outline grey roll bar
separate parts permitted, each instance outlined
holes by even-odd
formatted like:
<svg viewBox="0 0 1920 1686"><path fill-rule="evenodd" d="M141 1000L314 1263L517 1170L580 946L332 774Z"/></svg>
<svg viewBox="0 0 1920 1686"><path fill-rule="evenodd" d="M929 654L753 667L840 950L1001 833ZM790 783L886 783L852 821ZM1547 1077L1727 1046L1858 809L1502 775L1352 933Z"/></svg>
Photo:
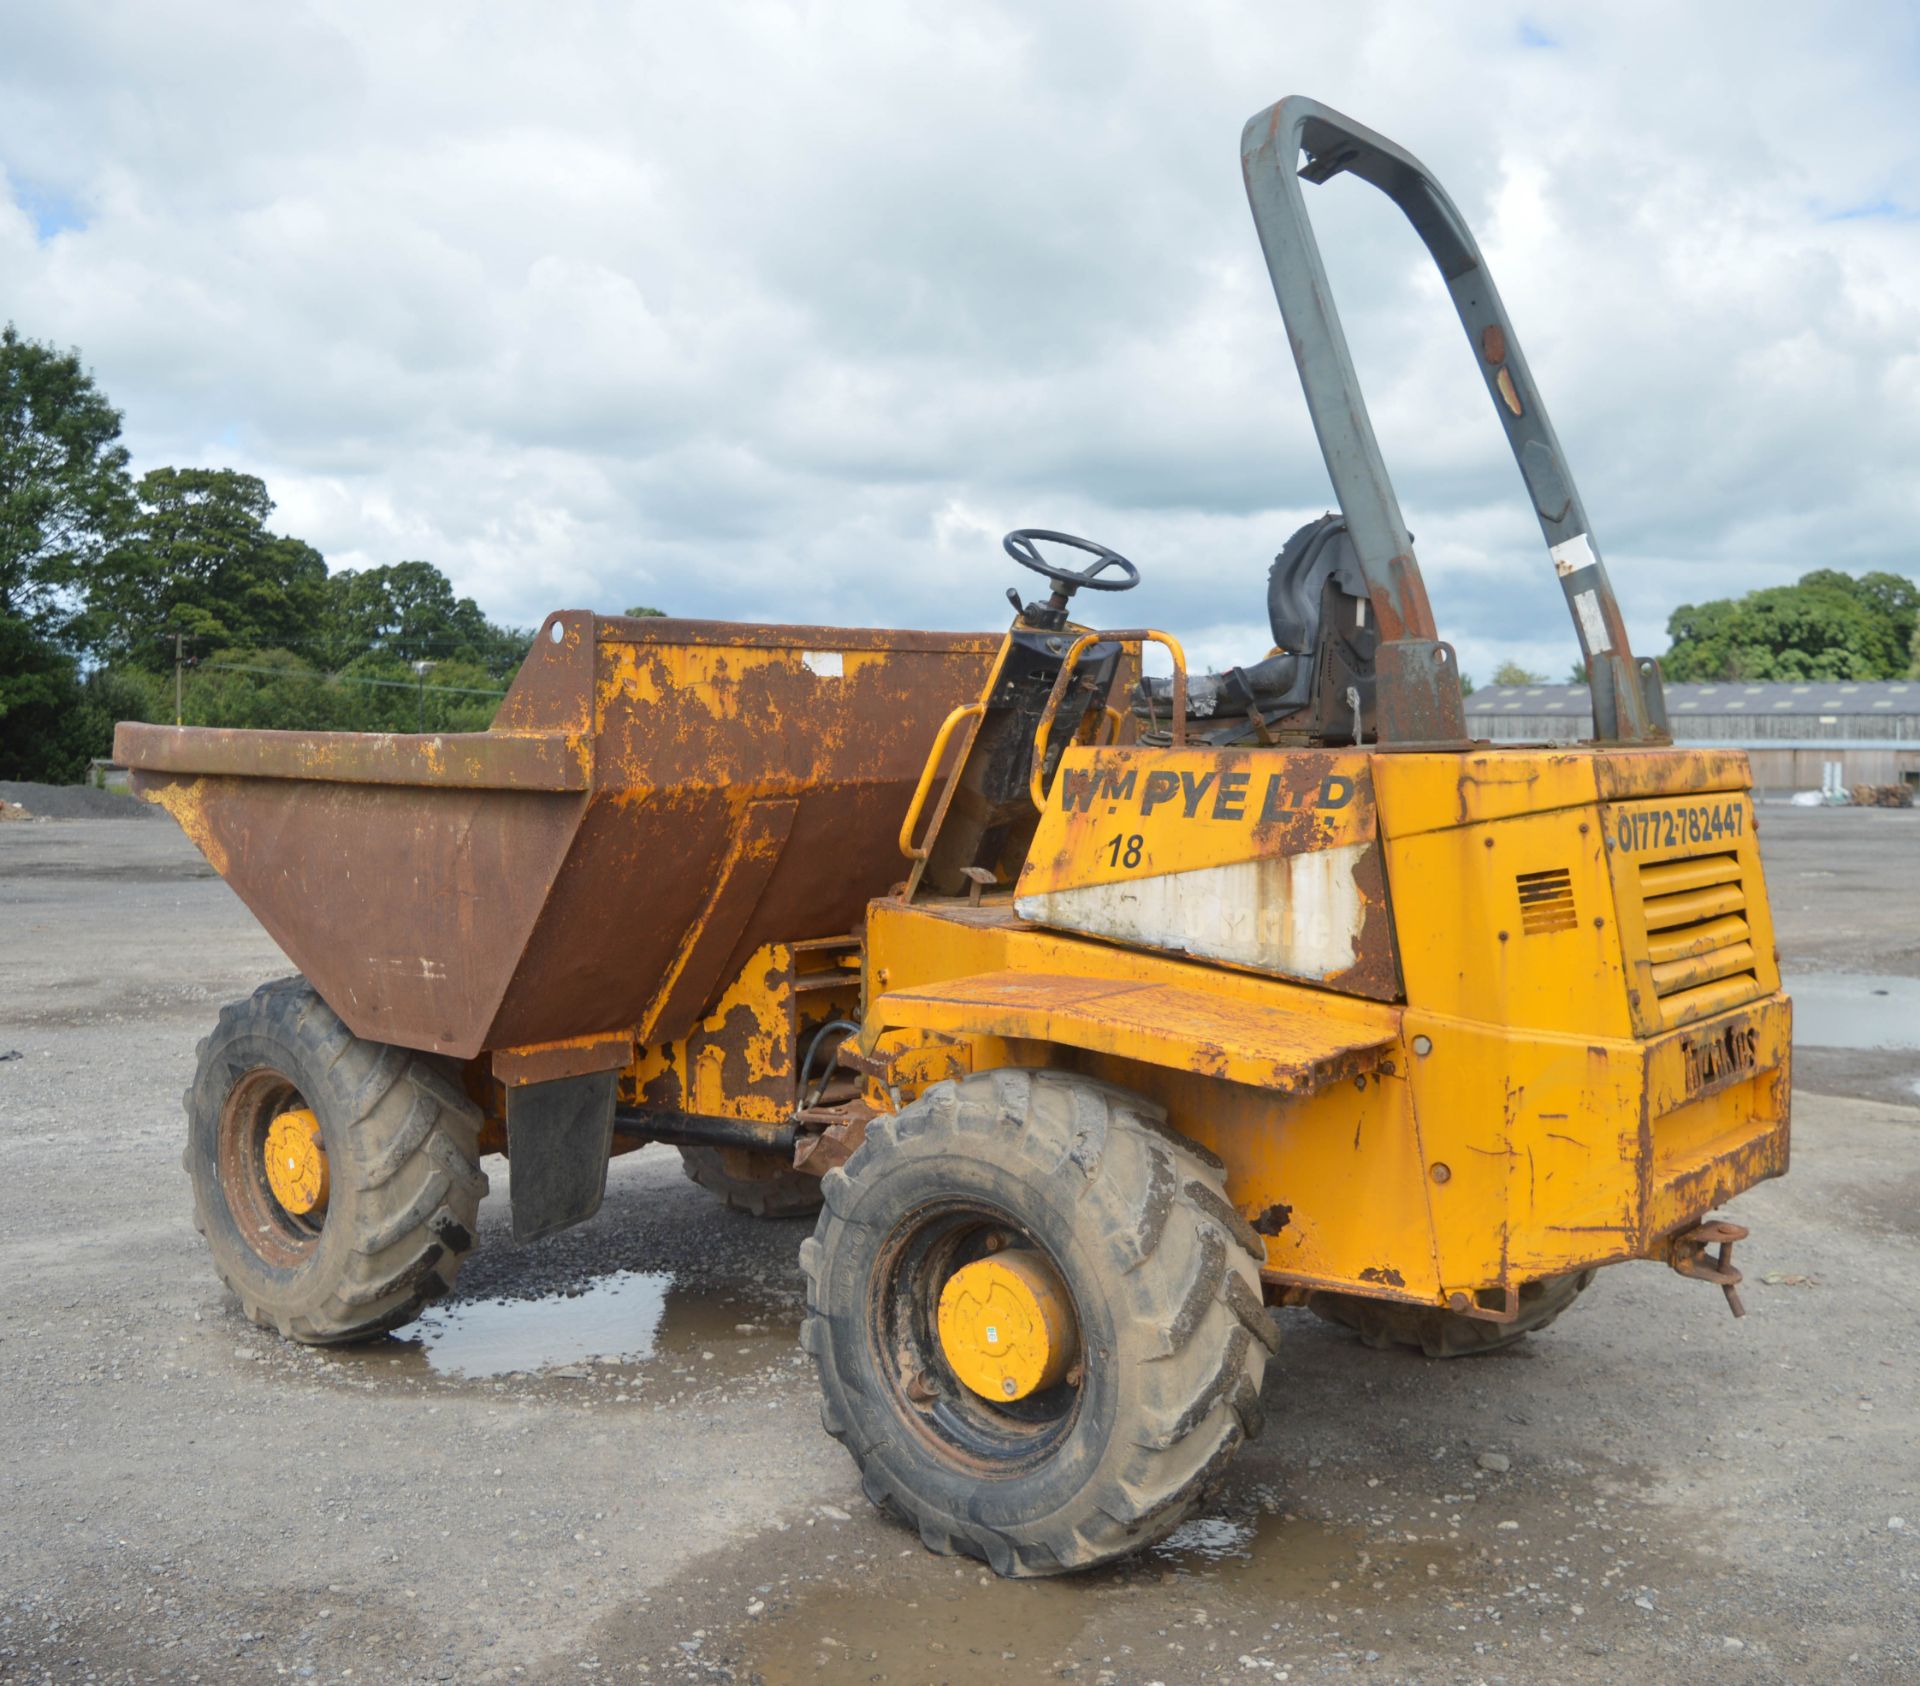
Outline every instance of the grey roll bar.
<svg viewBox="0 0 1920 1686"><path fill-rule="evenodd" d="M1242 133L1242 163L1249 202L1329 475L1355 545L1379 625L1377 730L1382 745L1465 739L1464 708L1452 649L1440 641L1411 540L1376 440L1299 184L1351 173L1393 199L1420 236L1447 284L1542 527L1587 662L1596 740L1627 744L1670 741L1658 663L1633 657L1620 612L1563 454L1483 257L1455 205L1417 159L1385 138L1309 98L1290 95L1251 119Z"/></svg>

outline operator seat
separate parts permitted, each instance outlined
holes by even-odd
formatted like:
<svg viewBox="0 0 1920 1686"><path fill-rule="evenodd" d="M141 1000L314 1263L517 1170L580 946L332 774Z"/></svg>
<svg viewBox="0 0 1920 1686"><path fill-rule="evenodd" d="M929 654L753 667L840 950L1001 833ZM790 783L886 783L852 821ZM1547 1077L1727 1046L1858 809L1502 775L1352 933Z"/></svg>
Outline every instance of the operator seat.
<svg viewBox="0 0 1920 1686"><path fill-rule="evenodd" d="M1372 728L1377 629L1372 625L1363 574L1344 517L1330 512L1293 533L1269 571L1268 609L1275 650L1257 664L1189 677L1188 695L1189 740L1217 745L1299 742L1345 744L1364 740ZM1171 720L1171 679L1149 678L1136 687L1133 704L1141 743L1166 744Z"/></svg>

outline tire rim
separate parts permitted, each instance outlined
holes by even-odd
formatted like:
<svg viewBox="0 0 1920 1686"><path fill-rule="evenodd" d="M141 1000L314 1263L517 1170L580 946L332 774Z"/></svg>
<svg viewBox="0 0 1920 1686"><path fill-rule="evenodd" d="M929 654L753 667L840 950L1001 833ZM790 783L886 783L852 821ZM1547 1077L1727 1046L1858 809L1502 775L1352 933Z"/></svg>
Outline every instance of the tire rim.
<svg viewBox="0 0 1920 1686"><path fill-rule="evenodd" d="M987 1477L1014 1477L1046 1459L1071 1435L1082 1401L1085 1359L1076 1356L1061 1378L1011 1401L991 1400L962 1379L951 1362L939 1327L939 1305L949 1283L967 1267L1016 1251L1042 1260L1064 1296L1076 1345L1081 1321L1067 1274L1045 1246L1008 1213L980 1201L952 1201L921 1209L896 1228L881 1250L872 1279L875 1286L869 1309L869 1340L894 1413L915 1437L942 1459Z"/></svg>
<svg viewBox="0 0 1920 1686"><path fill-rule="evenodd" d="M308 1212L291 1211L275 1194L267 1170L267 1139L276 1119L309 1106L295 1085L282 1073L263 1066L247 1072L234 1083L221 1110L217 1134L217 1173L220 1188L242 1239L268 1266L291 1270L306 1262L318 1245L327 1212L324 1204Z"/></svg>

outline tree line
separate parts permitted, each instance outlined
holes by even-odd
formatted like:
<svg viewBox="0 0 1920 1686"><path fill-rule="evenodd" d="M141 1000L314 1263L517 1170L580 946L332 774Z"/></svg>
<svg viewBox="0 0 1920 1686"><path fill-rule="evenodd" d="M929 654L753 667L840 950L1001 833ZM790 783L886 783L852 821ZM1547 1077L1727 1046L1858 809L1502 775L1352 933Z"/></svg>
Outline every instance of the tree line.
<svg viewBox="0 0 1920 1686"><path fill-rule="evenodd" d="M1913 578L1879 570L1855 577L1834 569L1819 569L1790 585L1754 589L1740 597L1680 606L1668 619L1669 647L1661 659L1664 678L1677 683L1858 680L1920 678L1920 587ZM1494 672L1493 685L1544 685L1544 677L1509 661ZM1576 660L1568 682L1585 684L1585 664Z"/></svg>
<svg viewBox="0 0 1920 1686"><path fill-rule="evenodd" d="M69 781L83 776L90 758L107 755L117 719L174 720L203 725L379 731L484 730L529 646L531 633L493 623L430 562L411 560L368 569L331 571L315 547L269 528L273 502L260 478L228 469L159 468L134 478L121 437L121 418L75 353L23 338L10 323L0 330L0 778Z"/></svg>

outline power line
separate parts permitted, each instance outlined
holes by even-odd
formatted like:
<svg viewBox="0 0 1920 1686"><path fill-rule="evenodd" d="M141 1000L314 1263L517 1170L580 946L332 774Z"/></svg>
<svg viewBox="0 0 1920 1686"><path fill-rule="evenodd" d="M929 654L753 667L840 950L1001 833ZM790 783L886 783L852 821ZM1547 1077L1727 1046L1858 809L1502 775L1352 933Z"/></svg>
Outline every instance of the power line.
<svg viewBox="0 0 1920 1686"><path fill-rule="evenodd" d="M286 679L305 679L415 690L421 689L498 698L506 696L507 691L447 685L426 684L412 680L402 681L339 673L329 674L293 672L286 669L255 665L218 662L202 662L193 665L193 671L221 670L257 674Z"/></svg>

